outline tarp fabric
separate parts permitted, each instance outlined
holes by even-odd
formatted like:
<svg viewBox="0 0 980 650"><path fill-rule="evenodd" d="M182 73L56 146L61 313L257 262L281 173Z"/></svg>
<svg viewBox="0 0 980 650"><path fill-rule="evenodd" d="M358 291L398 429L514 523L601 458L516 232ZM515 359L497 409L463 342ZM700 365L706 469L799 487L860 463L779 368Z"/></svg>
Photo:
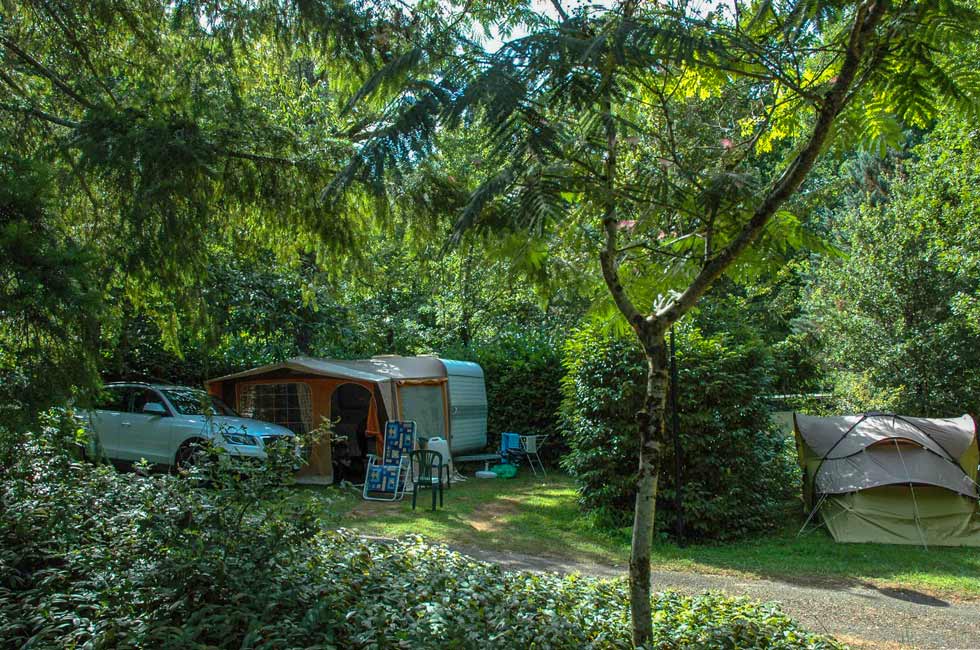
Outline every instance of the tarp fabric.
<svg viewBox="0 0 980 650"><path fill-rule="evenodd" d="M297 373L348 379L370 382L379 386L380 391L386 412L394 416L398 413L396 380L432 379L447 378L446 369L437 357L416 357L380 356L362 360L328 360L302 356L297 356L278 363L271 364L208 380L206 384L216 384L230 380L236 380L283 370L289 370Z"/></svg>
<svg viewBox="0 0 980 650"><path fill-rule="evenodd" d="M331 394L344 383L355 383L370 390L377 389L387 417L418 422L420 436L446 438L452 443L449 419L446 367L438 357L404 357L393 355L383 355L361 360L320 359L304 356L293 357L284 361L208 380L205 385L212 394L222 395L226 386L234 387L236 398L251 385L269 383L300 383L308 385L312 391L309 418L316 425L330 415ZM299 482L330 482L332 478L332 460L329 440L323 440L311 450L307 463L296 475ZM380 417L372 395L365 434L374 436L380 453L381 436L377 434Z"/></svg>
<svg viewBox="0 0 980 650"><path fill-rule="evenodd" d="M834 539L839 542L857 543L866 542L931 546L980 546L980 518L976 518L976 503L941 488L922 486L910 488L906 486L888 486L874 488L828 498L821 507L821 515Z"/></svg>
<svg viewBox="0 0 980 650"><path fill-rule="evenodd" d="M888 440L902 439L910 441L941 455L953 459L960 458L975 442L976 438L974 421L968 414L957 418L933 419L917 418L887 414L875 414L822 417L795 414L796 428L817 456L831 458L841 458L850 456L876 443Z"/></svg>

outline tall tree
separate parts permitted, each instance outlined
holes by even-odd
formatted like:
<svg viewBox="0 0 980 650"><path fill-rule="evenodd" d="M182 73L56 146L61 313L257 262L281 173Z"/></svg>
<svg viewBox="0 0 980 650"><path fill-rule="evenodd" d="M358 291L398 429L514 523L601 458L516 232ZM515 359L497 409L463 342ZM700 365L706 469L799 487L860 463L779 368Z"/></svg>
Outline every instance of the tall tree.
<svg viewBox="0 0 980 650"><path fill-rule="evenodd" d="M821 358L834 381L835 398L848 410L888 410L924 416L950 416L980 408L980 356L977 300L978 254L980 247L977 243L980 166L977 136L971 123L954 117L926 136L925 141L868 183L865 174L855 174L862 202L842 207L835 218L840 246L849 253L846 257L820 260L806 301L822 339Z"/></svg>
<svg viewBox="0 0 980 650"><path fill-rule="evenodd" d="M362 132L360 110L339 115L352 86L363 83L372 67L384 64L414 26L393 7L330 1L94 0L90 2L10 0L0 3L0 175L5 185L0 191L0 253L4 291L0 293L0 342L10 362L40 394L57 403L74 387L97 384L94 340L128 315L138 311L152 318L174 348L181 329L202 329L219 320L208 301L216 247L239 258L274 256L289 263L314 261L337 276L375 224L366 211L328 212L321 190ZM28 258L25 237L37 248L29 255L53 261L50 265L13 263ZM48 372L49 364L26 363L27 352L41 360L65 359L58 372ZM37 333L44 315L49 336L25 338L25 326ZM36 269L61 266L61 271L38 283ZM65 371L73 358L80 372ZM56 261L70 256L73 269ZM79 308L61 308L70 298Z"/></svg>
<svg viewBox="0 0 980 650"><path fill-rule="evenodd" d="M635 333L648 364L644 408L636 415L641 422L630 572L633 641L639 648L651 639L650 553L664 426L667 375L665 335L723 274L753 273L790 245L815 245L784 206L801 187L818 158L833 142L880 144L899 131L902 122L925 124L941 107L972 110L980 85L974 72L949 57L950 49L974 36L977 17L970 7L943 0L920 2L884 0L833 3L797 0L703 4L687 2L643 3L627 0L603 7L590 5L568 10L555 0L553 17L528 17L527 32L489 54L463 36L435 74L406 72L416 50L405 51L375 77L406 81L380 96L389 109L378 114L377 137L365 140L328 188L357 195L384 192L386 179L397 178L431 153L442 132L477 125L487 131L490 147L485 176L461 211L451 240L458 242L470 229L522 234L530 242L558 237L594 256L610 300ZM379 81L358 95L371 96Z"/></svg>

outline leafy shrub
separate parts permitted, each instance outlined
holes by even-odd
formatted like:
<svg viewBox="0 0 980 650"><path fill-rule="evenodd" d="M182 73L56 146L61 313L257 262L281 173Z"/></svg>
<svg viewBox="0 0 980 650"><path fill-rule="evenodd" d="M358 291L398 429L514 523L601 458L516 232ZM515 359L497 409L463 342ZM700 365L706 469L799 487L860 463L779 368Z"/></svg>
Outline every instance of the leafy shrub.
<svg viewBox="0 0 980 650"><path fill-rule="evenodd" d="M64 648L69 647L236 648L453 649L629 649L627 588L623 580L607 581L571 576L506 573L496 567L411 538L385 544L368 542L348 532L317 533L311 513L299 505L313 500L292 498L267 475L230 479L205 490L172 476L125 475L73 461L55 427L49 427L22 445L0 489L0 647ZM837 643L805 632L772 606L710 594L692 598L668 593L655 596L655 648L833 649ZM254 489L268 491L260 501Z"/></svg>
<svg viewBox="0 0 980 650"><path fill-rule="evenodd" d="M571 451L562 460L562 466L574 477L580 488L580 503L586 510L608 512L616 523L626 524L626 514L632 509L638 449L636 413L642 406L645 387L645 370L641 354L628 338L605 334L596 329L584 328L573 334L566 344L564 362L567 373L562 381L563 402L561 412L564 436ZM662 490L666 477L661 476Z"/></svg>
<svg viewBox="0 0 980 650"><path fill-rule="evenodd" d="M771 423L765 397L769 390L769 359L763 345L740 331L738 341L724 332L706 336L695 324L677 327L678 400L682 454L683 503L687 536L696 539L726 539L772 527L784 511L786 502L798 483L791 442L777 433ZM615 526L627 523L633 507L638 444L635 414L642 408L647 367L636 342L625 336L584 328L573 334L566 346L562 412L564 432L571 450L561 462L580 484L580 501L585 509L600 513ZM657 525L661 531L673 530L677 514L674 503L673 445L664 445L657 508Z"/></svg>
<svg viewBox="0 0 980 650"><path fill-rule="evenodd" d="M322 538L320 552L335 567L321 593L342 632L341 638L352 648L472 648L564 650L569 649L629 649L628 590L624 579L606 580L553 574L509 573L492 564L478 562L440 546L426 545L416 538L401 539L390 545L371 544L344 532ZM670 592L654 595L655 648L837 648L832 641L803 631L775 607L715 594L688 597Z"/></svg>
<svg viewBox="0 0 980 650"><path fill-rule="evenodd" d="M488 405L488 443L495 448L499 446L499 433L509 431L531 434L544 434L552 436L542 452L546 459L558 457L562 450L558 443L558 413L561 401L559 387L563 373L559 347L539 333L534 335L518 334L508 335L493 343L474 346L472 353L485 372Z"/></svg>
<svg viewBox="0 0 980 650"><path fill-rule="evenodd" d="M76 433L63 422L52 422L37 433L26 436L11 456L15 461L5 472L0 511L0 639L12 640L14 646L30 640L33 647L76 647L92 641L96 647L160 646L186 647L185 642L238 635L251 617L276 601L292 599L303 584L281 582L282 568L301 562L304 545L317 528L316 514L290 497L283 485L284 457L248 471L228 471L223 462L208 472L213 481L208 489L197 488L198 482L167 475L144 476L116 473L111 466L95 467L77 460L73 452Z"/></svg>

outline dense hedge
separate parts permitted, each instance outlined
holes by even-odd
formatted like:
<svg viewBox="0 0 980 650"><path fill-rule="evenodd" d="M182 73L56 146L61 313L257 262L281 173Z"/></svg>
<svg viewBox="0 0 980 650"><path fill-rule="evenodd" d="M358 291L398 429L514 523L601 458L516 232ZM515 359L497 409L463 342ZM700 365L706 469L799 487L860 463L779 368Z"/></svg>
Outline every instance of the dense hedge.
<svg viewBox="0 0 980 650"><path fill-rule="evenodd" d="M531 335L509 335L492 343L476 345L470 351L472 358L480 364L485 373L488 405L488 443L495 448L499 445L499 433L510 431L529 434L545 434L551 436L542 451L546 461L555 461L563 450L559 434L558 413L561 402L560 384L564 372L561 361L560 343L555 343L539 333Z"/></svg>
<svg viewBox="0 0 980 650"><path fill-rule="evenodd" d="M20 447L0 489L0 647L65 648L294 648L393 649L625 649L630 647L625 582L506 572L414 538L388 544L372 543L345 532L319 533L311 512L300 504L314 501L295 498L260 475L226 481L221 476L206 490L173 476L143 477L85 465L60 452L57 438L49 429ZM668 593L655 596L655 648L832 649L839 645L804 631L773 607L710 594L694 598Z"/></svg>
<svg viewBox="0 0 980 650"><path fill-rule="evenodd" d="M786 501L799 484L790 441L773 430L764 398L770 389L769 357L763 344L742 333L743 339L733 341L730 334L718 333L708 336L691 323L677 328L677 354L679 374L679 404L686 532L693 539L727 539L773 526L786 509ZM632 511L638 448L636 414L642 407L646 364L634 339L586 327L573 334L566 345L564 363L568 373L563 381L563 431L571 450L561 462L579 483L582 505L618 526L627 524ZM657 508L658 530L672 531L676 519L672 444L664 447Z"/></svg>

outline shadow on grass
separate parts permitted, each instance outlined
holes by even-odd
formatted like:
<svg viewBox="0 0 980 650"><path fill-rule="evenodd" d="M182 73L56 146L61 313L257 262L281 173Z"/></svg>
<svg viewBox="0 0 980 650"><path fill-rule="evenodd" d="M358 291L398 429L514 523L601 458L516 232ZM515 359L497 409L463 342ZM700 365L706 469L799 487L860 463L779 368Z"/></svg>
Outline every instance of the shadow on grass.
<svg viewBox="0 0 980 650"><path fill-rule="evenodd" d="M960 598L980 599L980 555L975 549L942 547L925 549L914 546L875 544L839 544L823 529L800 536L796 535L803 520L801 515L798 522L792 520L782 528L763 535L723 544L693 544L681 548L673 544L654 544L654 561L666 564L686 564L690 569L743 573L771 580L831 589L865 588L874 589L889 597L940 607L946 602L936 595L954 595Z"/></svg>
<svg viewBox="0 0 980 650"><path fill-rule="evenodd" d="M412 511L409 494L404 501L387 504L362 501L356 492L335 490L308 494L314 498L324 498L324 526L353 528L372 535L387 537L415 534L449 545L542 556L542 565L554 566L555 559L565 559L579 564L592 562L619 568L629 561L629 529L604 529L577 509L575 487L569 478L558 474L542 478L522 475L512 480L483 480L472 478L445 492L445 507L433 512L429 508L428 494L420 495L419 509ZM651 556L656 569L709 573L739 573L786 583L830 589L878 589L884 596L939 607L947 603L940 597L951 594L961 598L980 599L980 555L975 548L929 548L868 544L838 544L821 528L798 537L802 514L791 514L783 527L758 536L727 543L689 544L683 547L667 542L655 542Z"/></svg>

